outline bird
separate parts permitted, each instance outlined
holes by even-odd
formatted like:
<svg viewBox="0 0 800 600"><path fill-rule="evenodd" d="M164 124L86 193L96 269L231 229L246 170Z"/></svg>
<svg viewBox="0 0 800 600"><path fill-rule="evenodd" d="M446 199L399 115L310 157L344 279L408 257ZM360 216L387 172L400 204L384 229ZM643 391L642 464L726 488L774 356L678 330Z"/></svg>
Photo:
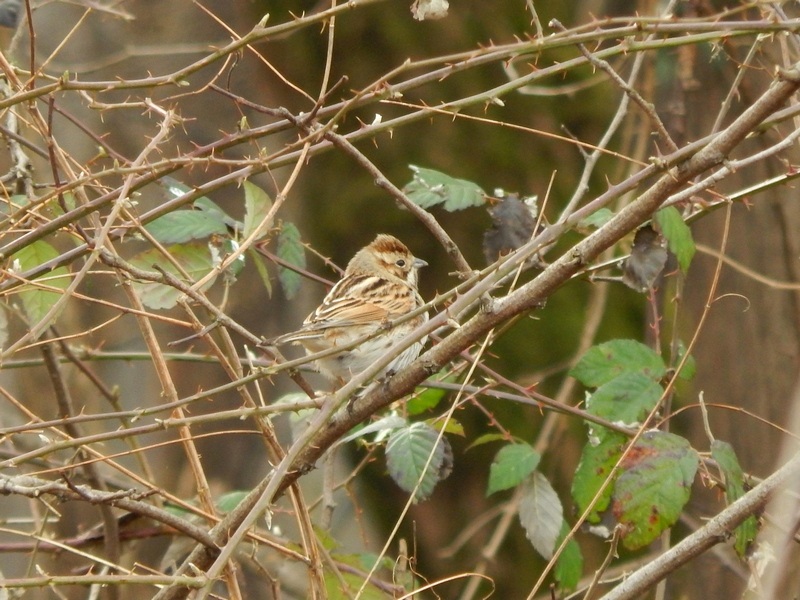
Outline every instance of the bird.
<svg viewBox="0 0 800 600"><path fill-rule="evenodd" d="M308 355L340 347L343 351L315 360L317 370L335 386L339 387L369 367L373 362L427 319L427 312L422 312L391 326L394 321L419 309L425 304L418 291L419 270L427 264L424 260L414 257L405 244L391 235L379 234L371 243L357 252L349 262L342 277L333 287L320 304L304 321L300 329L274 339L274 344L299 343ZM377 376L378 380L384 379L411 363L420 353L428 338L422 338L398 354ZM354 341L370 334L376 335L351 348Z"/></svg>

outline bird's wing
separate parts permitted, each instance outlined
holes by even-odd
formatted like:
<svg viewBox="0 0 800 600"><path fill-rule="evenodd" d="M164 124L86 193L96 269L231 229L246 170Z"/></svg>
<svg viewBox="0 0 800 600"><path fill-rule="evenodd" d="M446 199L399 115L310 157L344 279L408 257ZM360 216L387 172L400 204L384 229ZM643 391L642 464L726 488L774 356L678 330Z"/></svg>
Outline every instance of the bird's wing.
<svg viewBox="0 0 800 600"><path fill-rule="evenodd" d="M306 327L321 328L356 326L383 322L390 314L386 308L364 298L348 297L340 297L333 302L321 305L305 322Z"/></svg>
<svg viewBox="0 0 800 600"><path fill-rule="evenodd" d="M277 339L278 344L320 337L328 330L335 328L370 325L377 326L397 314L402 314L408 310L406 303L397 298L388 298L381 290L387 280L373 276L357 276L341 280L329 293L318 308L305 319L302 329L286 334Z"/></svg>

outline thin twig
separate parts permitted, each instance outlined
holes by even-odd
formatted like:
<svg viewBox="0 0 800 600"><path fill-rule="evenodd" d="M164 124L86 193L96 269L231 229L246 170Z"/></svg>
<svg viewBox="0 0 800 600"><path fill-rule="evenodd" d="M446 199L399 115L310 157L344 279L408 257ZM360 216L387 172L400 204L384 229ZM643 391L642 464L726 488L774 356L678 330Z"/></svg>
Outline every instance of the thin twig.
<svg viewBox="0 0 800 600"><path fill-rule="evenodd" d="M74 415L73 402L69 390L64 381L60 366L55 358L54 343L42 345L42 352L45 364L53 386L60 416L69 417ZM119 538L119 530L116 519L109 507L102 503L99 507L104 526L104 542L107 560L115 565L119 564L121 552ZM89 483L99 489L104 489L105 485L94 463L84 463L83 470ZM77 424L68 422L63 425L68 435L74 439L79 439L83 437Z"/></svg>

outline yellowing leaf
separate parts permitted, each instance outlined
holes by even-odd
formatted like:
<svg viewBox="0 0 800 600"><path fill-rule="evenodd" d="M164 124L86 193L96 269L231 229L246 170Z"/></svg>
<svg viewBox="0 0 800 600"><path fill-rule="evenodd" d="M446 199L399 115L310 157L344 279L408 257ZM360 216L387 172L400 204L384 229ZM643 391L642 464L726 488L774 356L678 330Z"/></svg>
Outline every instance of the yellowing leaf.
<svg viewBox="0 0 800 600"><path fill-rule="evenodd" d="M657 539L661 533L675 523L689 498L692 484L699 462L698 456L687 440L674 434L658 431L649 431L642 436L628 453L621 466L622 471L616 482L613 497L613 511L623 528L623 546L633 550L645 547Z"/></svg>
<svg viewBox="0 0 800 600"><path fill-rule="evenodd" d="M627 439L624 435L614 432L609 432L598 444L588 443L584 446L578 467L573 480L571 493L580 513L583 513L594 499L622 454ZM613 485L608 485L596 501L587 517L588 523L597 523L601 521L601 515L609 506L613 490Z"/></svg>
<svg viewBox="0 0 800 600"><path fill-rule="evenodd" d="M245 181L244 186L245 198L244 237L249 237L261 223L269 211L272 205L272 201L265 191L249 181ZM264 232L260 232L256 239L262 238Z"/></svg>

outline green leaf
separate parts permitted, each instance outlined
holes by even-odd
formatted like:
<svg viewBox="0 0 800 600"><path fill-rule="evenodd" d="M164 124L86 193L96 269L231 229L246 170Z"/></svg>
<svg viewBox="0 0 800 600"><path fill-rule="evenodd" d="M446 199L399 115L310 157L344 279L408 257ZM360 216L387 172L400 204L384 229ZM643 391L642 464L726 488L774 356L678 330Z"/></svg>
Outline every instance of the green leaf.
<svg viewBox="0 0 800 600"><path fill-rule="evenodd" d="M19 294L28 323L30 328L39 323L62 296L62 292L43 289L34 284L24 284L20 289ZM36 241L20 250L11 257L12 268L17 272L22 273L35 268L58 257L60 253L49 244L43 241ZM34 279L42 285L59 290L65 290L70 283L69 272L66 267L59 267ZM51 322L58 316L53 315Z"/></svg>
<svg viewBox="0 0 800 600"><path fill-rule="evenodd" d="M194 209L208 214L218 221L223 223L229 228L238 231L242 231L243 227L242 223L231 217L214 202L205 196L201 196L192 203Z"/></svg>
<svg viewBox="0 0 800 600"><path fill-rule="evenodd" d="M20 194L14 194L13 196L0 198L0 214L5 215L10 215L30 204L30 202L27 196Z"/></svg>
<svg viewBox="0 0 800 600"><path fill-rule="evenodd" d="M366 571L369 571L378 564L378 568L392 569L395 565L391 556L381 556L372 552L364 552L350 555L336 554L337 558L342 558L345 563Z"/></svg>
<svg viewBox="0 0 800 600"><path fill-rule="evenodd" d="M718 464L725 486L725 493L728 504L733 503L745 494L745 476L734 450L729 443L714 439L711 444L711 456ZM735 540L734 547L740 557L744 557L749 547L754 540L758 532L758 521L755 516L751 515L735 529Z"/></svg>
<svg viewBox="0 0 800 600"><path fill-rule="evenodd" d="M659 380L666 374L666 367L661 357L651 349L638 341L621 339L610 341L594 346L587 351L576 366L570 371L571 375L588 387L597 387L613 379L624 372L640 372L655 380Z"/></svg>
<svg viewBox="0 0 800 600"><path fill-rule="evenodd" d="M540 472L536 471L522 484L522 497L519 504L518 512L521 523L526 532L526 536L540 555L548 561L553 555L556 541L561 531L563 520L563 510L560 500L548 480Z"/></svg>
<svg viewBox="0 0 800 600"><path fill-rule="evenodd" d="M212 235L227 235L227 226L212 213L203 211L187 210L176 210L159 217L143 227L159 242L165 244L180 244L195 240L204 239Z"/></svg>
<svg viewBox="0 0 800 600"><path fill-rule="evenodd" d="M301 240L299 231L293 223L284 222L278 238L277 249L277 256L287 263L296 267L300 270L304 270L306 266L305 250ZM293 299L299 291L302 280L302 276L294 270L278 265L279 279L286 298Z"/></svg>
<svg viewBox="0 0 800 600"><path fill-rule="evenodd" d="M417 394L410 398L405 404L406 413L410 416L412 416L426 412L436 407L449 391L444 389L429 387L424 388L420 387ZM446 371L441 371L429 379L435 382L450 382L456 378Z"/></svg>
<svg viewBox="0 0 800 600"><path fill-rule="evenodd" d="M583 559L580 547L574 539L570 539L557 560L553 573L562 590L572 590L576 588L580 581L583 571ZM566 522L562 522L561 530L556 543L556 547L559 547L570 530L569 526Z"/></svg>
<svg viewBox="0 0 800 600"><path fill-rule="evenodd" d="M613 422L619 422L631 425L640 423L655 406L663 393L662 387L655 381L649 377L638 372L626 372L600 386L587 400L586 406L589 413Z"/></svg>
<svg viewBox="0 0 800 600"><path fill-rule="evenodd" d="M463 425L455 418L446 419L444 421L437 417L426 420L425 422L437 431L443 431L448 434L455 435L462 437L467 437Z"/></svg>
<svg viewBox="0 0 800 600"><path fill-rule="evenodd" d="M674 207L670 206L659 210L655 215L655 221L661 233L667 241L669 250L676 256L679 265L682 271L686 274L696 250L691 231L689 227L684 221L679 211Z"/></svg>
<svg viewBox="0 0 800 600"><path fill-rule="evenodd" d="M759 520L753 515L749 515L734 531L735 536L734 549L741 558L745 558L748 550L758 535L759 529Z"/></svg>
<svg viewBox="0 0 800 600"><path fill-rule="evenodd" d="M259 227L262 221L269 211L272 205L272 201L265 191L249 181L244 181L245 203L245 211L243 237L248 237ZM255 238L259 240L264 232L260 232Z"/></svg>
<svg viewBox="0 0 800 600"><path fill-rule="evenodd" d="M170 200L176 199L193 191L192 189L170 176L165 176L159 182L165 189Z"/></svg>
<svg viewBox="0 0 800 600"><path fill-rule="evenodd" d="M487 496L498 491L509 489L518 486L530 476L539 464L541 457L530 445L523 443L516 443L507 445L500 449L490 467L489 481L487 488Z"/></svg>
<svg viewBox="0 0 800 600"><path fill-rule="evenodd" d="M649 431L642 436L624 459L621 473L616 482L613 497L613 511L623 528L622 540L625 547L632 550L642 548L655 541L664 530L672 526L678 519L682 510L690 496L691 487L699 462L698 456L687 440L674 434L658 431Z"/></svg>
<svg viewBox="0 0 800 600"><path fill-rule="evenodd" d="M503 434L497 433L489 433L481 435L468 445L467 450L469 450L477 447L483 445L497 441L507 441L507 436Z"/></svg>
<svg viewBox="0 0 800 600"><path fill-rule="evenodd" d="M609 432L598 444L588 443L584 446L572 485L572 496L581 514L586 510L617 462L621 456L627 439L624 435L616 432ZM601 515L609 506L614 487L608 484L588 515L587 520L591 523L597 523L601 521Z"/></svg>
<svg viewBox="0 0 800 600"><path fill-rule="evenodd" d="M250 257L251 262L255 265L258 274L262 282L267 293L267 296L271 298L272 294L272 283L266 265L259 254L251 247L246 250L246 254Z"/></svg>
<svg viewBox="0 0 800 600"><path fill-rule="evenodd" d="M407 401L405 406L407 414L411 416L417 415L428 411L436 407L446 394L447 390L435 388L427 388L412 397Z"/></svg>
<svg viewBox="0 0 800 600"><path fill-rule="evenodd" d="M386 447L387 465L390 476L404 490L411 493L419 482L414 498L414 502L426 499L431 495L436 484L445 477L441 476L447 469L447 450L444 437L437 444L438 432L426 424L417 422L405 428L396 430L389 439ZM430 458L430 463L426 470L425 466Z"/></svg>
<svg viewBox="0 0 800 600"><path fill-rule="evenodd" d="M602 207L586 217L579 222L578 227L581 229L598 229L607 223L615 215L609 208Z"/></svg>
<svg viewBox="0 0 800 600"><path fill-rule="evenodd" d="M192 511L188 510L182 506L177 505L169 502L165 502L164 506L164 510L168 513L178 517L186 519L192 521L196 521L197 517L196 513Z"/></svg>
<svg viewBox="0 0 800 600"><path fill-rule="evenodd" d="M717 463L720 469L725 487L726 500L730 503L734 502L745 494L744 485L744 473L733 448L729 443L714 439L711 444L711 456Z"/></svg>
<svg viewBox="0 0 800 600"><path fill-rule="evenodd" d="M212 257L207 245L196 244L171 245L166 249L174 259L187 273L190 279L184 282L190 285L212 271L214 265ZM164 284L149 282L134 282L133 287L145 305L152 309L165 309L173 307L184 293L179 290ZM131 259L131 264L144 270L152 271L155 265L183 280L178 270L158 249L151 249L140 254ZM207 290L213 283L214 277L203 286L202 291Z"/></svg>
<svg viewBox="0 0 800 600"><path fill-rule="evenodd" d="M60 202L58 197L54 197L45 204L44 209L46 215L52 219L65 214L65 211ZM77 202L73 193L69 192L63 192L61 196L64 206L67 211L71 211L77 206Z"/></svg>
<svg viewBox="0 0 800 600"><path fill-rule="evenodd" d="M410 165L414 178L405 186L404 191L413 202L422 208L427 209L442 204L444 209L451 212L485 204L486 200L486 193L474 183L466 180L454 178L441 172L416 166Z"/></svg>
<svg viewBox="0 0 800 600"><path fill-rule="evenodd" d="M693 355L689 355L686 360L679 374L680 379L687 381L692 381L696 374L696 361ZM687 351L685 344L681 341L678 342L678 362L682 361Z"/></svg>
<svg viewBox="0 0 800 600"><path fill-rule="evenodd" d="M231 217L214 202L206 196L199 196L192 203L192 207L197 211L206 213L217 222L223 223L229 228L241 231L243 227L241 223ZM194 192L194 190L170 176L165 176L158 182L167 191L168 200L173 200Z"/></svg>
<svg viewBox="0 0 800 600"><path fill-rule="evenodd" d="M194 191L192 188L182 183L176 179L170 176L162 177L159 182L166 191L169 200L171 201L191 193ZM204 196L194 200L196 201L202 199L214 203Z"/></svg>
<svg viewBox="0 0 800 600"><path fill-rule="evenodd" d="M215 503L219 511L224 514L229 512L238 506L241 502L247 496L249 492L245 490L238 490L225 493Z"/></svg>
<svg viewBox="0 0 800 600"><path fill-rule="evenodd" d="M363 571L359 565L358 569L352 568L347 570L341 569L336 573L328 569L324 570L325 593L324 598L327 600L350 600L355 597L356 593L361 587L364 581ZM363 600L386 600L387 597L385 592L375 585L367 585L364 589L363 593L359 594L359 598ZM337 562L341 561L341 555L336 555Z"/></svg>

